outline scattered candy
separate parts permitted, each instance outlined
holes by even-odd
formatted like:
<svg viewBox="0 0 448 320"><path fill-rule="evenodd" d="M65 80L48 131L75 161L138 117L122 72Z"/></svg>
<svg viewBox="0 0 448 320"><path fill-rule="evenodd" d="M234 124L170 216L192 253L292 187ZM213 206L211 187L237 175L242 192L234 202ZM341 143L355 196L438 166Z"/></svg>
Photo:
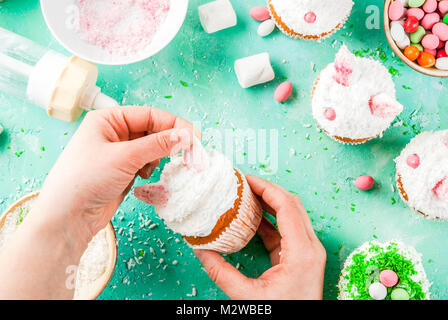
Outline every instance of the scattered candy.
<svg viewBox="0 0 448 320"><path fill-rule="evenodd" d="M420 164L420 159L418 155L417 154L413 154L413 155L408 156L407 161L408 166L409 166L414 169L416 169Z"/></svg>
<svg viewBox="0 0 448 320"><path fill-rule="evenodd" d="M200 21L206 33L212 33L228 28L235 26L237 23L237 17L232 5L229 0L217 0L205 4L198 7Z"/></svg>
<svg viewBox="0 0 448 320"><path fill-rule="evenodd" d="M259 36L263 37L267 36L273 32L275 28L275 21L274 23L273 19L268 19L260 24L258 28L257 32Z"/></svg>
<svg viewBox="0 0 448 320"><path fill-rule="evenodd" d="M255 6L257 7L253 7L250 11L250 16L254 19L258 21L264 21L268 19L270 19L270 15L269 11L266 7L262 6Z"/></svg>
<svg viewBox="0 0 448 320"><path fill-rule="evenodd" d="M404 11L404 7L401 1L395 1L393 2L392 2L389 8L389 16L391 20L396 21L400 20L403 15Z"/></svg>
<svg viewBox="0 0 448 320"><path fill-rule="evenodd" d="M394 300L409 300L409 298L410 298L408 293L405 289L401 288L394 288L392 291L391 295L391 299Z"/></svg>
<svg viewBox="0 0 448 320"><path fill-rule="evenodd" d="M416 61L420 54L420 52L419 48L414 45L409 45L411 46L407 46L404 51L405 56L411 61Z"/></svg>
<svg viewBox="0 0 448 320"><path fill-rule="evenodd" d="M435 57L431 54L427 52L421 52L421 53L418 59L417 60L419 65L425 68L429 68L434 66L436 62Z"/></svg>
<svg viewBox="0 0 448 320"><path fill-rule="evenodd" d="M372 177L365 175L359 177L355 180L354 185L359 189L365 191L369 190L373 187L374 183L374 179Z"/></svg>
<svg viewBox="0 0 448 320"><path fill-rule="evenodd" d="M270 62L270 55L266 52L257 55L251 56L237 60L236 59L234 67L239 83L242 88L246 88L250 87L267 82L271 81L275 78L275 74Z"/></svg>
<svg viewBox="0 0 448 320"><path fill-rule="evenodd" d="M325 118L330 121L334 121L336 118L336 113L334 109L332 108L327 108L324 113Z"/></svg>
<svg viewBox="0 0 448 320"><path fill-rule="evenodd" d="M438 58L436 61L436 68L442 70L448 70L448 57L441 57L443 58Z"/></svg>
<svg viewBox="0 0 448 320"><path fill-rule="evenodd" d="M382 284L378 282L375 282L369 286L369 294L373 299L378 300L383 300L386 298L387 294L387 288Z"/></svg>
<svg viewBox="0 0 448 320"><path fill-rule="evenodd" d="M395 286L398 282L398 276L394 271L386 269L386 270L381 271L380 276L380 282L386 287L391 287Z"/></svg>
<svg viewBox="0 0 448 320"><path fill-rule="evenodd" d="M309 12L305 14L304 19L307 23L311 23L310 24L315 22L316 20L316 14L313 12Z"/></svg>
<svg viewBox="0 0 448 320"><path fill-rule="evenodd" d="M279 102L283 102L287 100L290 96L293 90L292 83L288 81L284 82L278 86L274 94L274 99Z"/></svg>

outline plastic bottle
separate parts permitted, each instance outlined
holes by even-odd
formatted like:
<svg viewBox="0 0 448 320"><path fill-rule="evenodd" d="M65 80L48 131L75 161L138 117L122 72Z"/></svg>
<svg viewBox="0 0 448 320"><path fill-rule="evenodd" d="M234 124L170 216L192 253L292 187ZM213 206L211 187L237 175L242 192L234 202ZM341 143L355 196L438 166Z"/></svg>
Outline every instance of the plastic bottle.
<svg viewBox="0 0 448 320"><path fill-rule="evenodd" d="M45 109L50 116L65 121L76 121L84 110L99 109L117 106L117 102L108 96L102 93L100 88L96 84L98 73L97 67L89 62L75 56L69 57L43 47L30 40L4 29L0 28L0 90L24 99Z"/></svg>

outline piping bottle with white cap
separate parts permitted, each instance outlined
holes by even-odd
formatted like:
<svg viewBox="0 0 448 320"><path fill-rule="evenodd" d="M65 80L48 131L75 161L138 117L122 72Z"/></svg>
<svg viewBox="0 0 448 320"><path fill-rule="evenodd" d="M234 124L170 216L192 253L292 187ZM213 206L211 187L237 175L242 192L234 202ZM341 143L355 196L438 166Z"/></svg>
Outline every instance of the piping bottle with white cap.
<svg viewBox="0 0 448 320"><path fill-rule="evenodd" d="M55 118L69 122L76 121L85 110L100 109L117 106L119 105L115 100L102 93L100 88L96 84L98 73L97 67L89 62L75 56L69 57L43 47L30 40L4 29L0 28L0 90L24 99L45 109L49 115Z"/></svg>

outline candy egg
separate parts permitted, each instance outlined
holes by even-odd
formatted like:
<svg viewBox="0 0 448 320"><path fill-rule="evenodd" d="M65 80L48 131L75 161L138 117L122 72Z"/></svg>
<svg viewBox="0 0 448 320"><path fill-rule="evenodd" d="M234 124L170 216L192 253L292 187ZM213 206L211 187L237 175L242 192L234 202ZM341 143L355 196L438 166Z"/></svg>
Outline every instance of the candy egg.
<svg viewBox="0 0 448 320"><path fill-rule="evenodd" d="M410 45L414 46L418 48L420 52L423 52L424 50L422 46L420 45L422 44L417 43L413 43Z"/></svg>
<svg viewBox="0 0 448 320"><path fill-rule="evenodd" d="M448 25L448 13L444 15L446 16L443 17L443 22Z"/></svg>
<svg viewBox="0 0 448 320"><path fill-rule="evenodd" d="M420 43L421 40L426 33L425 29L421 26L419 26L416 31L410 34L410 39L412 43Z"/></svg>
<svg viewBox="0 0 448 320"><path fill-rule="evenodd" d="M442 70L448 70L448 57L441 57L436 60L436 64L435 65L437 69Z"/></svg>
<svg viewBox="0 0 448 320"><path fill-rule="evenodd" d="M409 156L408 155L407 161L406 161L408 165L409 166L414 169L416 169L420 164L420 159L418 155L417 154L413 154Z"/></svg>
<svg viewBox="0 0 448 320"><path fill-rule="evenodd" d="M332 121L334 121L336 118L336 113L334 109L332 108L327 108L324 112L324 116L327 120Z"/></svg>
<svg viewBox="0 0 448 320"><path fill-rule="evenodd" d="M401 23L397 21L393 21L391 24L391 35L393 39L397 42L403 41L403 40L406 36L406 34L404 28L401 24Z"/></svg>
<svg viewBox="0 0 448 320"><path fill-rule="evenodd" d="M424 36L421 42L421 43L425 49L436 49L438 46L440 42L439 37L433 34L428 34ZM448 29L448 26L447 27Z"/></svg>
<svg viewBox="0 0 448 320"><path fill-rule="evenodd" d="M425 13L422 9L418 8L411 8L406 11L406 16L408 17L413 16L420 20L424 17Z"/></svg>
<svg viewBox="0 0 448 320"><path fill-rule="evenodd" d="M409 0L408 3L409 6L413 8L421 7L425 2L427 0Z"/></svg>
<svg viewBox="0 0 448 320"><path fill-rule="evenodd" d="M419 21L416 17L412 16L411 16L407 18L404 24L404 28L406 32L411 33L416 31L419 25Z"/></svg>
<svg viewBox="0 0 448 320"><path fill-rule="evenodd" d="M253 7L250 11L250 16L254 19L258 21L264 21L270 18L270 14L268 9L266 7L262 6L255 6L257 7Z"/></svg>
<svg viewBox="0 0 448 320"><path fill-rule="evenodd" d="M398 282L398 276L394 271L386 269L386 270L381 271L380 276L380 283L387 287L391 287L395 286Z"/></svg>
<svg viewBox="0 0 448 320"><path fill-rule="evenodd" d="M448 39L448 25L442 22L438 22L440 23L436 23L432 28L432 31L434 35L435 35L442 41L447 41Z"/></svg>
<svg viewBox="0 0 448 320"><path fill-rule="evenodd" d="M437 50L435 49L429 49L425 48L424 51L425 52L429 53L435 57L437 53Z"/></svg>
<svg viewBox="0 0 448 320"><path fill-rule="evenodd" d="M412 45L408 46L407 46L404 51L405 56L411 61L415 61L419 56L420 55L420 51L416 46Z"/></svg>
<svg viewBox="0 0 448 320"><path fill-rule="evenodd" d="M417 60L418 64L423 67L428 68L429 68L435 65L436 61L434 56L431 54L427 52L421 52L419 57Z"/></svg>
<svg viewBox="0 0 448 320"><path fill-rule="evenodd" d="M409 298L410 298L408 293L405 289L401 288L394 288L391 293L391 299L394 300L409 300Z"/></svg>
<svg viewBox="0 0 448 320"><path fill-rule="evenodd" d="M369 294L373 299L378 300L383 300L386 298L387 294L387 288L382 284L378 282L375 282L369 286Z"/></svg>
<svg viewBox="0 0 448 320"><path fill-rule="evenodd" d="M401 1L397 1L392 2L389 8L389 16L392 21L395 21L400 20L403 15L404 11L404 7Z"/></svg>
<svg viewBox="0 0 448 320"><path fill-rule="evenodd" d="M275 91L274 95L274 99L279 102L282 102L287 100L290 96L293 90L292 83L288 81L286 81L279 85Z"/></svg>
<svg viewBox="0 0 448 320"><path fill-rule="evenodd" d="M440 49L437 53L436 58L437 59L447 57L448 57L448 53L447 55L445 48Z"/></svg>
<svg viewBox="0 0 448 320"><path fill-rule="evenodd" d="M365 191L369 190L373 187L374 183L374 179L370 176L364 175L363 176L359 176L354 182L354 185L359 189Z"/></svg>
<svg viewBox="0 0 448 320"><path fill-rule="evenodd" d="M422 25L425 30L430 30L436 23L440 22L440 16L437 14L439 13L429 13L431 14L426 14L422 20L421 21L421 27Z"/></svg>
<svg viewBox="0 0 448 320"><path fill-rule="evenodd" d="M272 18L261 23L258 28L257 32L259 36L264 37L270 34L274 31L275 27L275 23Z"/></svg>
<svg viewBox="0 0 448 320"><path fill-rule="evenodd" d="M442 15L446 15L444 14L448 13L448 0L444 0L439 2L439 10Z"/></svg>
<svg viewBox="0 0 448 320"><path fill-rule="evenodd" d="M426 1L423 6L423 10L427 13L431 13L437 10L438 5L437 0L426 0Z"/></svg>

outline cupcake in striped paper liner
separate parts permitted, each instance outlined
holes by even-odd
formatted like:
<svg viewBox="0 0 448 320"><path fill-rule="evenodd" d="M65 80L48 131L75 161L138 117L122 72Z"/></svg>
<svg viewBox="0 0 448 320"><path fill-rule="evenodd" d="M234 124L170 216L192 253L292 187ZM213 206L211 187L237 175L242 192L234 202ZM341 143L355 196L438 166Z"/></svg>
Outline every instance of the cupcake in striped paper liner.
<svg viewBox="0 0 448 320"><path fill-rule="evenodd" d="M424 132L413 138L409 144L403 149L399 157L395 158L396 166L396 178L397 188L401 197L411 209L418 213L423 215L428 218L440 220L448 220L448 130L434 131Z"/></svg>
<svg viewBox="0 0 448 320"><path fill-rule="evenodd" d="M212 250L222 253L231 253L239 251L246 246L255 234L261 221L262 215L261 206L251 190L242 172L232 166L231 162L222 154L216 151L206 152L201 145L195 144L191 151L184 152L184 156L180 155L173 156L170 161L164 168L159 182L145 185L135 188L134 194L139 199L154 206L156 212L174 232L181 234L188 245L194 249L205 249ZM193 155L199 155L199 159Z"/></svg>
<svg viewBox="0 0 448 320"><path fill-rule="evenodd" d="M389 72L381 63L373 59L358 57L352 54L344 44L337 54L334 62L325 67L315 81L311 95L313 116L317 122L318 126L331 138L343 144L361 144L378 137L382 137L383 133L388 129L392 122L402 111L403 107L396 99L395 85Z"/></svg>
<svg viewBox="0 0 448 320"><path fill-rule="evenodd" d="M268 0L267 3L272 18L280 30L287 35L294 39L313 40L318 41L329 36L338 30L343 26L350 15L352 8L354 4L352 0L340 0L336 1L332 0Z"/></svg>

